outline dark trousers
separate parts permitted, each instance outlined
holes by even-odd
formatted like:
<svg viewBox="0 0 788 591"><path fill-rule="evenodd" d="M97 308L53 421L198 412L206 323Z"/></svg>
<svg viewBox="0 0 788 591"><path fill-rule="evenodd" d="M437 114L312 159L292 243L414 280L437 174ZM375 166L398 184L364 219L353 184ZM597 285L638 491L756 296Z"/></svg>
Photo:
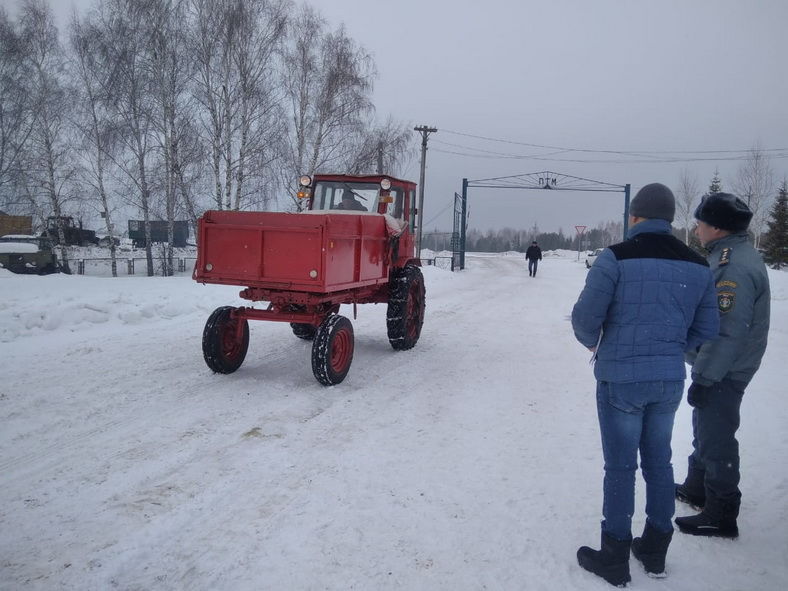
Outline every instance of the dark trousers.
<svg viewBox="0 0 788 591"><path fill-rule="evenodd" d="M538 264L538 259L529 259L528 261L528 265L529 275L535 276Z"/></svg>
<svg viewBox="0 0 788 591"><path fill-rule="evenodd" d="M689 468L687 482L690 491L706 498L704 512L716 518L738 516L741 494L739 489L740 473L739 446L735 436L740 424L740 408L745 388L747 384L729 379L725 379L714 385L707 404L702 408L693 409L692 421L693 425L693 452L688 459Z"/></svg>

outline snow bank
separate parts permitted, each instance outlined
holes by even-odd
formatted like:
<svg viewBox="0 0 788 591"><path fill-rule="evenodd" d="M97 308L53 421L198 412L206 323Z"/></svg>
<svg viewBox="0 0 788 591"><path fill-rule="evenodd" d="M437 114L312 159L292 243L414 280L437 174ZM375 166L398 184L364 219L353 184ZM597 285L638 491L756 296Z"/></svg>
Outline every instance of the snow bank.
<svg viewBox="0 0 788 591"><path fill-rule="evenodd" d="M205 320L216 306L241 304L236 287L198 285L187 277L156 278L140 277L19 276L0 270L0 422L0 524L0 589L313 590L321 589L432 590L512 589L582 591L610 587L576 566L576 547L599 542L602 466L592 374L586 351L573 340L568 315L587 274L571 253L543 260L537 278L528 277L523 257L468 254L466 271L457 273L426 266L427 313L421 340L413 350L395 353L386 341L386 305L360 305L354 324L356 347L348 379L338 386L322 388L311 375L309 343L293 336L287 323L251 322L249 354L234 375L211 374L202 359L201 336ZM660 591L722 591L788 588L788 536L780 521L788 512L788 481L784 467L788 449L784 364L788 348L788 273L772 272L772 329L765 361L745 397L740 435L743 467L741 537L734 542L675 535L668 559L668 580L653 581L632 561L633 588ZM676 420L673 455L680 476L691 447L691 409L683 403ZM634 532L643 528L644 485L639 478ZM340 311L352 319L352 306Z"/></svg>

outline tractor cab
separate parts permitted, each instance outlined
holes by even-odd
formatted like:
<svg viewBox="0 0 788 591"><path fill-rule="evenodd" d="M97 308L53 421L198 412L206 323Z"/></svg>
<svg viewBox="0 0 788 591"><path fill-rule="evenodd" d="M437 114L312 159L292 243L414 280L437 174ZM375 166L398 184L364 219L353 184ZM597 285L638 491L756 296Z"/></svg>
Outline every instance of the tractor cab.
<svg viewBox="0 0 788 591"><path fill-rule="evenodd" d="M355 213L367 212L387 215L408 225L412 232L415 227L415 215L416 187L414 183L382 175L355 176L345 175L315 175L314 177L304 176L299 180L301 187L299 198L309 198L308 210L323 212L349 211Z"/></svg>

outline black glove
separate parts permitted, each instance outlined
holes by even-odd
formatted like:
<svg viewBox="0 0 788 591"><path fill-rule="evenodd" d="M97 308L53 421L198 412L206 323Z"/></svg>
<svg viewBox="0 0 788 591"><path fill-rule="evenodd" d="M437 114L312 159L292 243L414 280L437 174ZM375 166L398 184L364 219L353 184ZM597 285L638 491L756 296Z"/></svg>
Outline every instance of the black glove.
<svg viewBox="0 0 788 591"><path fill-rule="evenodd" d="M690 405L695 408L703 408L708 404L711 394L712 386L705 386L695 382L692 383L688 389L687 400Z"/></svg>

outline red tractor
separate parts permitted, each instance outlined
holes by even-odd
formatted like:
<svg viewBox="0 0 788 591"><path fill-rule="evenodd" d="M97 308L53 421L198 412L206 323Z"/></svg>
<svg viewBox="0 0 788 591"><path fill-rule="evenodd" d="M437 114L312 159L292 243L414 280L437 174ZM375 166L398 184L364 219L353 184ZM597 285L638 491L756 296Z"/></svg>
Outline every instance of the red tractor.
<svg viewBox="0 0 788 591"><path fill-rule="evenodd" d="M341 304L355 304L386 302L388 339L394 350L410 350L419 339L425 312L425 288L419 259L415 254L416 184L386 176L317 175L301 177L299 198L309 200L306 210L300 213L266 212L206 211L198 223L198 253L193 276L197 282L245 286L239 296L252 302L269 302L266 308L220 306L210 315L204 328L202 346L207 367L218 373L234 373L243 363L249 343L248 319L289 322L296 337L313 341L311 358L313 374L322 385L342 383L349 370L354 352L354 329L349 319L338 314Z"/></svg>

